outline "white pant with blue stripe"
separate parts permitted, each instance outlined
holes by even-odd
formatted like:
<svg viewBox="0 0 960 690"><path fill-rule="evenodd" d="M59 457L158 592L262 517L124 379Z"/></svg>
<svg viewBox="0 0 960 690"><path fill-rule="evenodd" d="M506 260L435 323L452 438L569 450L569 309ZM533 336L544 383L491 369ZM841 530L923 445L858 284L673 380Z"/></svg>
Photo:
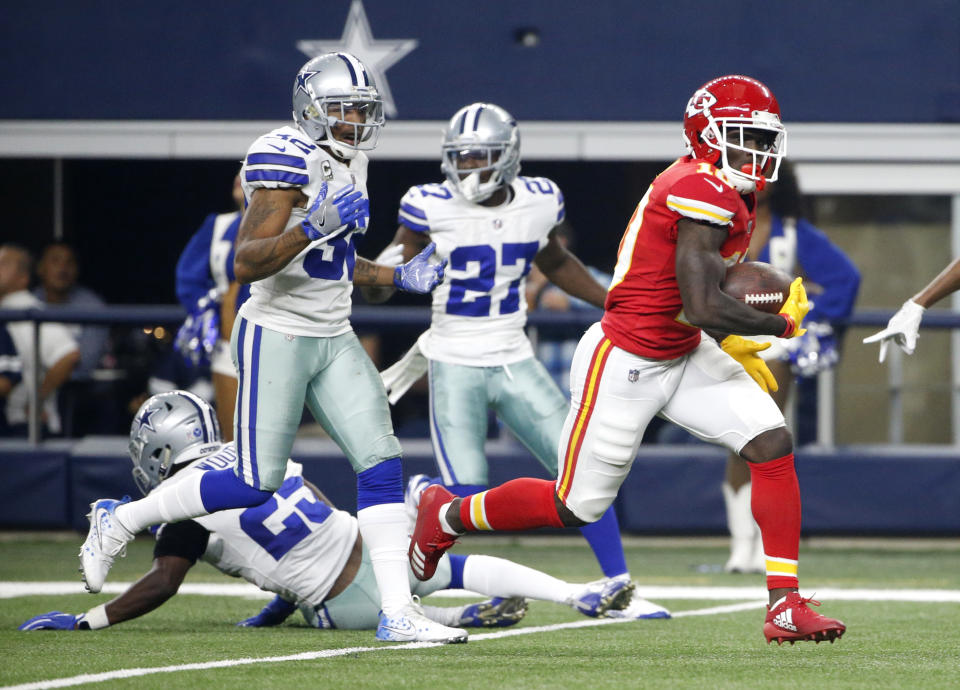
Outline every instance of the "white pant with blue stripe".
<svg viewBox="0 0 960 690"><path fill-rule="evenodd" d="M378 373L353 332L331 337L293 336L263 327L246 318L237 317L231 338L231 353L239 376L234 425L238 457L237 474L244 482L257 489L275 491L282 482L304 405L345 454L357 473L401 454L401 447L393 431L386 394Z"/></svg>

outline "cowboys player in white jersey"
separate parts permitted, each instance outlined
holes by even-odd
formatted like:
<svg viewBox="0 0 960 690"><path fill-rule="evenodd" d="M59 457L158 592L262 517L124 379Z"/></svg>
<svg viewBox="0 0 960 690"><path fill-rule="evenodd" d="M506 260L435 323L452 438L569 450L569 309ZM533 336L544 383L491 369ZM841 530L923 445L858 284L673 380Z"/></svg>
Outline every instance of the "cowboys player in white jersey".
<svg viewBox="0 0 960 690"><path fill-rule="evenodd" d="M552 230L565 219L564 197L555 183L545 177L520 177L520 133L515 119L504 109L491 103L475 103L461 108L450 120L443 137L441 166L445 182L411 187L401 200L395 243L403 246L406 259L435 242L437 257L448 259L447 280L432 293L432 324L402 360L382 374L392 403L428 369L431 437L442 483L456 495L469 495L488 487L488 466L484 451L489 408L494 410L499 418L555 477L558 447L569 403L533 351L524 329L526 323L525 278L534 263L558 288L602 309L607 291L564 246ZM613 507L599 521L582 529L605 573L611 598L631 585ZM666 610L637 598L629 617L664 617ZM408 483L408 504L414 504L430 479L418 474Z"/></svg>
<svg viewBox="0 0 960 690"><path fill-rule="evenodd" d="M237 281L252 284L251 295L238 314L231 339L232 355L239 377L235 416L236 468L196 474L128 505L105 499L92 504L90 531L79 558L88 590L98 592L115 557L135 534L150 525L198 517L218 510L262 505L281 486L304 404L341 448L358 474L358 522L367 544L381 597L383 616L377 632L378 640L464 642L466 631L437 625L414 609L404 559L407 539L399 442L393 432L386 396L378 374L353 332L349 320L353 284L392 287L426 294L442 280L443 266L428 263L432 247L395 269L356 257L354 242L368 227L369 202L366 197L367 151L375 147L384 122L382 102L371 74L357 58L346 53L329 53L308 61L296 76L292 98L294 123L269 132L252 143L240 172L247 205L238 233L234 264Z"/></svg>
<svg viewBox="0 0 960 690"><path fill-rule="evenodd" d="M370 629L378 627L380 599L366 544L360 535L356 517L336 508L317 488L301 476L302 466L291 460L287 462L284 482L266 503L251 508L227 510L163 526L158 531L152 569L118 597L79 615L54 611L30 618L19 629L99 629L144 615L175 595L190 568L201 558L228 575L239 577L278 596L258 614L238 624L247 627L277 626L299 607L306 621L317 628ZM451 555L440 562L436 576L423 583L408 574L416 593L423 596L444 588L464 588L497 598L458 607L421 607L426 616L449 625L475 627L500 627L514 624L526 614L526 597L563 603L588 616L600 616L612 602L603 600L599 586L567 583L530 568L496 557ZM129 450L135 482L145 495L161 485L173 486L199 474L237 467L237 444L222 443L218 424L211 406L188 391L173 391L153 396L142 405L131 426Z"/></svg>

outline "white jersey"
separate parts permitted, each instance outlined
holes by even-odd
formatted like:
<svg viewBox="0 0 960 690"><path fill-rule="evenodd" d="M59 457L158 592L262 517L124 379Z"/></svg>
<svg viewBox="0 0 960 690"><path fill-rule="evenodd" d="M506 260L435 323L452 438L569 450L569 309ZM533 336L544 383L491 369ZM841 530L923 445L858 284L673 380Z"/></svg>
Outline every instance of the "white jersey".
<svg viewBox="0 0 960 690"><path fill-rule="evenodd" d="M352 279L356 254L354 245L355 236L364 234L369 219L360 227L329 240L322 238L313 242L276 274L251 284L251 296L240 309L240 315L260 325L286 334L327 337L339 335L350 330ZM249 149L240 173L244 193L248 203L257 188L299 188L308 199L305 208L295 207L285 229L295 227L306 218L306 210L322 192L332 196L351 183L366 196L367 158L361 151L348 165L337 160L294 127L284 126L257 139Z"/></svg>
<svg viewBox="0 0 960 690"><path fill-rule="evenodd" d="M559 188L547 178L518 177L511 185L512 198L496 208L468 202L448 182L411 187L401 200L399 222L414 231L428 233L436 245L436 257L448 259L444 282L433 291L431 329L418 343L427 358L450 363L493 367L533 357L532 347L523 330L526 323L525 278L537 253L547 244L549 232L564 218L564 200Z"/></svg>
<svg viewBox="0 0 960 690"><path fill-rule="evenodd" d="M299 463L288 461L285 481L267 502L258 507L220 511L193 520L211 532L203 559L226 574L242 578L263 589L280 595L286 600L316 606L322 603L342 571L358 537L358 521L347 512L335 509L320 501L304 483ZM231 443L225 445L216 453L197 460L163 484L178 481L189 473L234 468L236 464L236 447Z"/></svg>

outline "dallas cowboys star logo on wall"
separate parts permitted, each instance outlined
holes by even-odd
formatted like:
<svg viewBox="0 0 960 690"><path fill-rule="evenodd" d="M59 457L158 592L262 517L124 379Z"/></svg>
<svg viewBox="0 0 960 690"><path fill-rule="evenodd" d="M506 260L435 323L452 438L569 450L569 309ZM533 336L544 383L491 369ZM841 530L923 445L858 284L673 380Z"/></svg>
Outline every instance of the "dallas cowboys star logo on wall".
<svg viewBox="0 0 960 690"><path fill-rule="evenodd" d="M396 117L397 111L386 77L386 71L418 46L417 39L374 39L370 25L361 0L353 0L340 41L319 39L297 41L296 48L310 58L329 52L346 52L356 56L373 75L384 103L384 111L387 116Z"/></svg>

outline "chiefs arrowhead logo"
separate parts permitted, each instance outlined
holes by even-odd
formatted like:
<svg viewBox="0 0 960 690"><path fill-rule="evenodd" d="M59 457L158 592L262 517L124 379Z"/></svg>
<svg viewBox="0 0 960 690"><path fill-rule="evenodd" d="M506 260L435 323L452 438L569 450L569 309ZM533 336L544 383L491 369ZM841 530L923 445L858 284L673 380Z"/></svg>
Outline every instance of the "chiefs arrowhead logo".
<svg viewBox="0 0 960 690"><path fill-rule="evenodd" d="M706 89L700 89L689 99L686 109L686 115L691 117L708 110L711 106L717 102L716 97Z"/></svg>

